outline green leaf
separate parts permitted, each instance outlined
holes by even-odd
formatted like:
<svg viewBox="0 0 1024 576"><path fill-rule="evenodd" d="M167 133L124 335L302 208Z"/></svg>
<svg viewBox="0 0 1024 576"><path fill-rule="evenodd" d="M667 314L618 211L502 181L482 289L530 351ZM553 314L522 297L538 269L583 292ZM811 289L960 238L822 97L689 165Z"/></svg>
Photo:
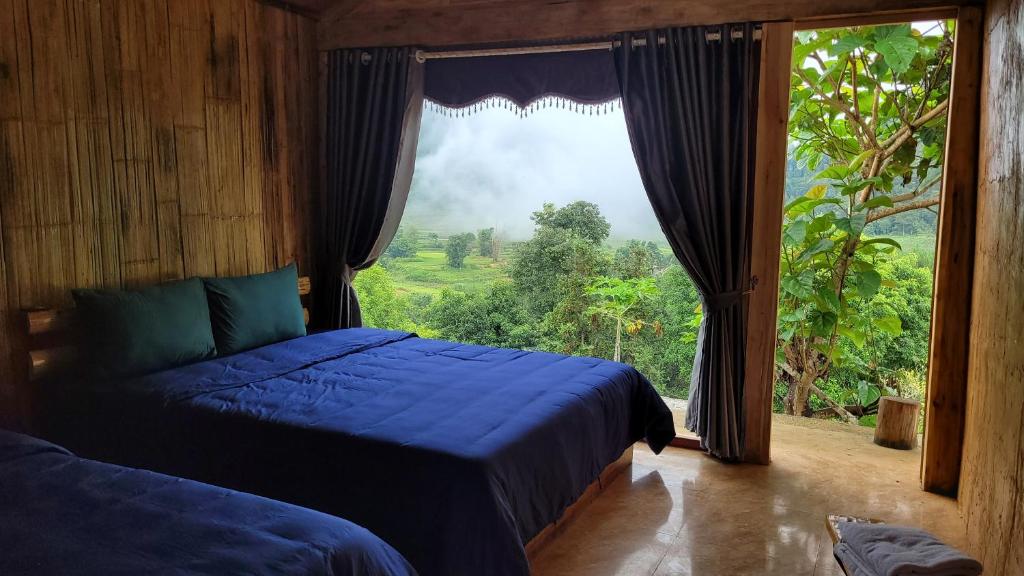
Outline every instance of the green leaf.
<svg viewBox="0 0 1024 576"><path fill-rule="evenodd" d="M835 224L837 229L852 236L860 235L866 225L866 215L862 213L860 214L856 214L849 218L845 217L836 219Z"/></svg>
<svg viewBox="0 0 1024 576"><path fill-rule="evenodd" d="M863 152L857 156L850 162L849 167L851 171L855 171L859 170L867 159L874 155L875 152L872 150L868 150Z"/></svg>
<svg viewBox="0 0 1024 576"><path fill-rule="evenodd" d="M810 319L813 333L817 336L827 337L830 336L838 318L836 314L832 312L819 312L814 314Z"/></svg>
<svg viewBox="0 0 1024 576"><path fill-rule="evenodd" d="M834 243L831 239L825 238L820 239L808 248L802 252L798 258L798 261L805 261L818 254L831 250L834 246Z"/></svg>
<svg viewBox="0 0 1024 576"><path fill-rule="evenodd" d="M866 342L866 334L863 332L852 327L846 326L840 326L838 329L839 334L849 339L858 349L862 349Z"/></svg>
<svg viewBox="0 0 1024 576"><path fill-rule="evenodd" d="M833 56L844 54L847 54L861 47L865 44L865 40L856 34L840 37L837 42L830 47L829 53Z"/></svg>
<svg viewBox="0 0 1024 576"><path fill-rule="evenodd" d="M813 287L815 276L813 270L803 270L800 274L784 276L781 282L782 288L794 296L801 299L809 297L813 292Z"/></svg>
<svg viewBox="0 0 1024 576"><path fill-rule="evenodd" d="M786 226L784 237L784 242L789 245L797 245L803 243L806 237L807 231L807 220L796 220Z"/></svg>
<svg viewBox="0 0 1024 576"><path fill-rule="evenodd" d="M873 238L871 239L864 240L861 242L861 246L870 246L879 244L886 245L894 247L899 250L903 250L901 244L895 240L890 238Z"/></svg>
<svg viewBox="0 0 1024 576"><path fill-rule="evenodd" d="M840 312L841 308L841 304L839 299L833 290L826 286L822 286L817 293L819 297L827 306L827 311Z"/></svg>
<svg viewBox="0 0 1024 576"><path fill-rule="evenodd" d="M879 207L891 207L894 205L891 197L886 195L878 195L856 206L855 211L861 211L870 210Z"/></svg>
<svg viewBox="0 0 1024 576"><path fill-rule="evenodd" d="M902 324L901 319L897 316L886 316L884 317L873 319L874 326L886 333L895 336L900 336L902 333Z"/></svg>
<svg viewBox="0 0 1024 576"><path fill-rule="evenodd" d="M829 230L832 228L835 218L834 212L827 212L826 213L813 219L808 226L807 233L816 235Z"/></svg>
<svg viewBox="0 0 1024 576"><path fill-rule="evenodd" d="M847 165L837 164L831 166L820 172L814 176L814 180L843 180L849 176L851 171Z"/></svg>
<svg viewBox="0 0 1024 576"><path fill-rule="evenodd" d="M874 270L865 270L858 273L857 278L857 291L860 296L866 300L872 298L878 291L881 285L882 279L881 274Z"/></svg>
<svg viewBox="0 0 1024 576"><path fill-rule="evenodd" d="M914 38L910 36L892 36L875 41L875 50L881 54L888 66L895 74L899 75L905 73L909 69L918 50L918 41Z"/></svg>

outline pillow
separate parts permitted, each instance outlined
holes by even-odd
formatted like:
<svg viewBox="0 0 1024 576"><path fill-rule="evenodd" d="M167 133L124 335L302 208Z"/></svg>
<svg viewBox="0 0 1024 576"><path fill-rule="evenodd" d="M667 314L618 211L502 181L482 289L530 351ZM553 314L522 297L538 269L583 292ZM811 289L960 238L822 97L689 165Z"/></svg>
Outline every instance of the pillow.
<svg viewBox="0 0 1024 576"><path fill-rule="evenodd" d="M292 264L277 271L261 274L229 278L208 278L204 281L218 354L227 355L306 335L303 310L299 298L297 268Z"/></svg>
<svg viewBox="0 0 1024 576"><path fill-rule="evenodd" d="M216 356L215 342L202 282L194 278L135 290L113 290L81 289L71 290L77 309L79 334L84 344L82 348L94 363L94 375L103 378L129 377L158 371L211 358Z"/></svg>

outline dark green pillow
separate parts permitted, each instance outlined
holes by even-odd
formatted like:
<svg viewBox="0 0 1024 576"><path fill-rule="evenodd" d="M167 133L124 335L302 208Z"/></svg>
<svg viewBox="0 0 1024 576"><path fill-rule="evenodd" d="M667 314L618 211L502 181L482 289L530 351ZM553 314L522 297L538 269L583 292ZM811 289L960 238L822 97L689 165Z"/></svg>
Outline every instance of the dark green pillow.
<svg viewBox="0 0 1024 576"><path fill-rule="evenodd" d="M79 337L95 376L103 378L129 377L158 371L211 358L217 355L202 281L195 278L134 290L77 289L72 291L78 317Z"/></svg>
<svg viewBox="0 0 1024 576"><path fill-rule="evenodd" d="M214 336L219 354L226 355L306 335L303 310L299 299L297 269L293 264L274 272L240 277L204 279Z"/></svg>

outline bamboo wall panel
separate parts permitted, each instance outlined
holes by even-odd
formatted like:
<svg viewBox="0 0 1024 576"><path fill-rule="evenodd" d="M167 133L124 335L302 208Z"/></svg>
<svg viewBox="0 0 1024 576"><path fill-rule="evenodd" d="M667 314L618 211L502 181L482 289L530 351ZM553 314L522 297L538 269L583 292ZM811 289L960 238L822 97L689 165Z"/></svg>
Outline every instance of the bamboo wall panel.
<svg viewBox="0 0 1024 576"><path fill-rule="evenodd" d="M1024 343L1021 336L1024 330L1024 185L1024 0L993 0L987 5L982 108L975 265L968 373L968 395L960 489L960 503L973 553L985 564L985 575L1024 575Z"/></svg>
<svg viewBox="0 0 1024 576"><path fill-rule="evenodd" d="M309 245L304 224L316 183L315 165L305 156L318 150L314 115L318 108L315 23L303 16L250 0L0 0L0 425L23 422L25 401L19 314L22 309L68 305L71 287L130 287L197 275L229 275L261 272L296 260L305 271Z"/></svg>

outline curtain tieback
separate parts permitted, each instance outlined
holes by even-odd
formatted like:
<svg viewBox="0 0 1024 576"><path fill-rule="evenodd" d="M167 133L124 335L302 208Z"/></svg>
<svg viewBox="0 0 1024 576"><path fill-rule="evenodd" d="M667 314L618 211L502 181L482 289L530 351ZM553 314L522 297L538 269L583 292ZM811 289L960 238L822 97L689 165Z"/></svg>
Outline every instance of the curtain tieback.
<svg viewBox="0 0 1024 576"><path fill-rule="evenodd" d="M737 290L704 296L703 299L703 306L706 312L721 311L739 304L743 301L743 297L751 293L753 289L747 290Z"/></svg>

